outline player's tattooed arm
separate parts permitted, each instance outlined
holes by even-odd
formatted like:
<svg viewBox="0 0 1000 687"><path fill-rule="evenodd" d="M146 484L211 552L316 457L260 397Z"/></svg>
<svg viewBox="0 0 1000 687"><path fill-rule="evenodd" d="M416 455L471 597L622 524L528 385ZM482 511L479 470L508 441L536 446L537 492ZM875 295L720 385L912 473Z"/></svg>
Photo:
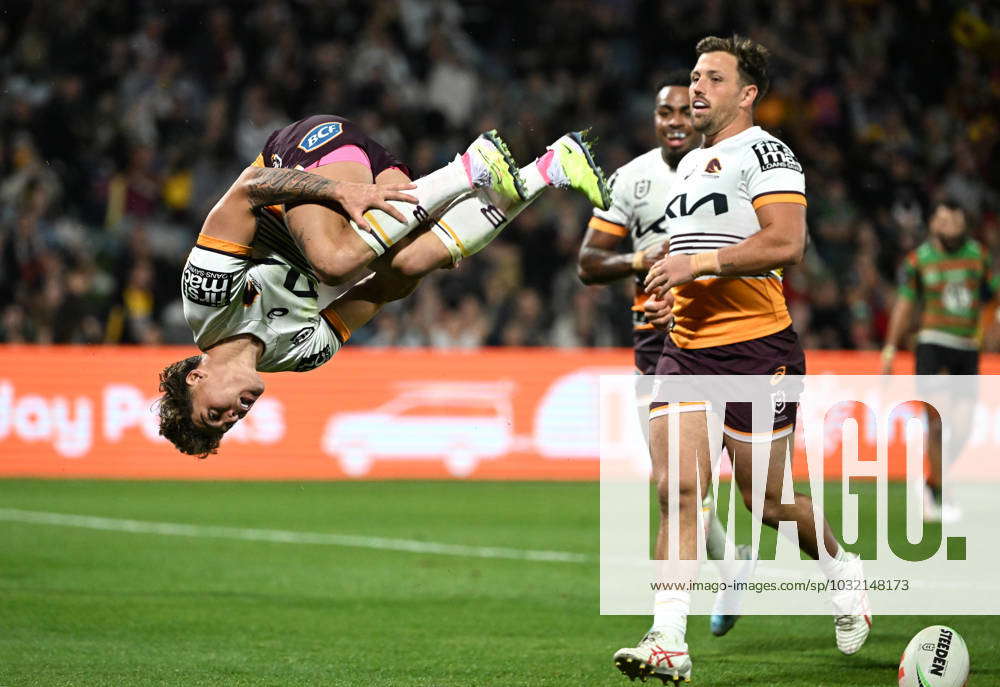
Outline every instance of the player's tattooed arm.
<svg viewBox="0 0 1000 687"><path fill-rule="evenodd" d="M417 204L417 198L403 192L416 187L412 184L377 185L334 180L319 175L297 170L255 167L248 167L238 181L251 208L290 203L338 204L360 228L369 229L368 224L363 216L366 211L373 209L381 210L401 222L406 221L401 212L388 201L395 201Z"/></svg>

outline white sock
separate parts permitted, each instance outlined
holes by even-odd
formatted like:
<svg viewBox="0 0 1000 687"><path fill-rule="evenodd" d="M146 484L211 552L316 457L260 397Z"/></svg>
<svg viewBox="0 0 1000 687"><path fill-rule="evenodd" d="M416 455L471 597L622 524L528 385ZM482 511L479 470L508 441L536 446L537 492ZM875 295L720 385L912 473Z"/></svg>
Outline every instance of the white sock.
<svg viewBox="0 0 1000 687"><path fill-rule="evenodd" d="M686 591L667 590L656 592L654 598L654 613L652 630L683 638L686 634L686 622L690 609L690 593Z"/></svg>
<svg viewBox="0 0 1000 687"><path fill-rule="evenodd" d="M463 258L474 254L490 243L514 218L539 196L549 186L538 167L540 158L520 170L528 192L528 199L524 201L514 201L488 189L479 189L459 200L446 210L444 214L431 229L448 249L455 265Z"/></svg>
<svg viewBox="0 0 1000 687"><path fill-rule="evenodd" d="M525 184L528 200L532 200L545 189L552 185L547 175L547 171L554 157L554 151L547 151L546 153L521 169L521 176Z"/></svg>
<svg viewBox="0 0 1000 687"><path fill-rule="evenodd" d="M726 543L726 534L717 516L713 498L710 494L703 500L702 515L705 528L706 548L709 558L715 559L718 564L724 556Z"/></svg>
<svg viewBox="0 0 1000 687"><path fill-rule="evenodd" d="M468 172L458 156L454 161L442 168L415 181L416 189L405 192L418 198L418 205L395 201L389 202L409 219L406 223L402 223L380 210L369 210L363 215L372 228L371 232L362 230L352 224L360 237L370 246L377 256L381 255L390 247L427 219L440 213L458 198L469 192L472 187Z"/></svg>
<svg viewBox="0 0 1000 687"><path fill-rule="evenodd" d="M838 545L837 551L835 555L831 557L825 556L821 553L820 557L817 562L821 570L828 579L839 579L843 576L845 564L852 559L843 548Z"/></svg>

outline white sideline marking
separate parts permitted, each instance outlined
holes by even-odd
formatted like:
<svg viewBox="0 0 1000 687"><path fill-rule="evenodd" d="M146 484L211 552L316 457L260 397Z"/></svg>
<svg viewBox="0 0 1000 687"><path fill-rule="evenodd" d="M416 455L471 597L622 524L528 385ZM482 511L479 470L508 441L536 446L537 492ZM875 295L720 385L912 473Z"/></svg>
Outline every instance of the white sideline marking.
<svg viewBox="0 0 1000 687"><path fill-rule="evenodd" d="M335 546L490 559L506 559L545 562L576 563L591 562L591 557L583 554L561 551L519 549L503 547L483 547L414 540L326 533L200 525L145 521L5 508L0 508L0 520L14 522L50 525L132 533L255 541Z"/></svg>

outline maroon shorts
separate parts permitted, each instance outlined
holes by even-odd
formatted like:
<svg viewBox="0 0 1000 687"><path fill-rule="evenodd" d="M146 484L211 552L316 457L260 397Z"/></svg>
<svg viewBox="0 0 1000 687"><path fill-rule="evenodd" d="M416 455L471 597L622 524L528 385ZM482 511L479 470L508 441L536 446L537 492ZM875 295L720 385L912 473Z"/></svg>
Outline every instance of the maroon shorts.
<svg viewBox="0 0 1000 687"><path fill-rule="evenodd" d="M340 147L353 146L359 149L368 160L373 176L377 177L379 173L392 167L397 167L409 176L411 171L398 158L370 137L352 121L335 115L312 115L273 132L268 139L261 154L264 166L308 169L318 163L323 164L322 159Z"/></svg>
<svg viewBox="0 0 1000 687"><path fill-rule="evenodd" d="M656 374L657 366L663 351L665 341L667 337L665 332L657 329L633 329L634 356L635 366L639 374L650 375Z"/></svg>
<svg viewBox="0 0 1000 687"><path fill-rule="evenodd" d="M782 391L782 381L785 375L805 375L804 353L794 330L789 327L781 331L759 338L727 345L696 349L678 348L671 338L667 337L656 371L656 375L770 375L776 391ZM726 403L724 429L726 434L735 438L750 441L754 438L750 403ZM769 438L774 439L793 433L798 403L776 401L774 409L774 426ZM665 414L667 403L655 402L651 404L652 415ZM688 407L692 410L705 409L694 404ZM788 398L798 389L789 389ZM658 414L657 409L665 409Z"/></svg>

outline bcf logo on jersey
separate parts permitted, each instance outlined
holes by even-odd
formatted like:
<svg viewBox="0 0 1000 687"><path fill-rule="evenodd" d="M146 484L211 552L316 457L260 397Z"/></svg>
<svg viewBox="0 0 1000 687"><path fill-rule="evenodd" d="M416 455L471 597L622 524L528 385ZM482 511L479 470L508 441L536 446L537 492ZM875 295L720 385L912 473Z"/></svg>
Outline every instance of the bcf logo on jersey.
<svg viewBox="0 0 1000 687"><path fill-rule="evenodd" d="M306 152L312 152L338 136L343 132L343 125L339 122L327 122L316 126L307 132L297 147Z"/></svg>

